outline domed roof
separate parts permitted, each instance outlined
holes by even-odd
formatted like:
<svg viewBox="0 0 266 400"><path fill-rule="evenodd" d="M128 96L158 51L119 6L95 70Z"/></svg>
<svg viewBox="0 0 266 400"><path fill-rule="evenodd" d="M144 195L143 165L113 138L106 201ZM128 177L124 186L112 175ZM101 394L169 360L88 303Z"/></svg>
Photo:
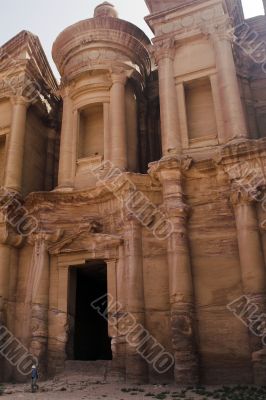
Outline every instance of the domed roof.
<svg viewBox="0 0 266 400"><path fill-rule="evenodd" d="M106 1L96 7L94 11L94 17L109 17L118 18L118 13L113 4L110 3Z"/></svg>
<svg viewBox="0 0 266 400"><path fill-rule="evenodd" d="M87 71L91 71L107 69L122 68L133 71L137 74L144 76L150 73L151 63L149 52L150 41L143 31L133 24L129 22L119 19L115 8L112 4L105 2L96 7L93 18L80 21L70 26L60 33L54 43L52 52L54 60L61 75L65 79L70 80Z"/></svg>

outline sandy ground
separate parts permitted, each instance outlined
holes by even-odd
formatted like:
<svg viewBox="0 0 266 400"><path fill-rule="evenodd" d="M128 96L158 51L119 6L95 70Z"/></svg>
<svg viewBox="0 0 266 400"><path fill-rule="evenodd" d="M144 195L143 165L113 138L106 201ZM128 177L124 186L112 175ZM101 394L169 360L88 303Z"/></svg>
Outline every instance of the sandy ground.
<svg viewBox="0 0 266 400"><path fill-rule="evenodd" d="M67 385L61 385L56 388L56 384L40 384L40 393L33 394L29 392L29 386L23 385L6 385L5 387L7 392L15 392L11 394L4 394L0 399L15 400L40 400L101 400L105 399L112 400L127 400L131 399L144 400L156 398L155 396L162 396L158 398L173 399L178 397L173 397L180 391L174 386L162 386L158 385L144 386L133 386L122 384L88 384L88 387L85 382L83 384L79 382L77 386L84 386L81 388L76 388L74 383ZM202 399L201 396L192 395L184 399ZM53 390L48 392L41 392L43 390ZM164 393L166 397L163 396Z"/></svg>
<svg viewBox="0 0 266 400"><path fill-rule="evenodd" d="M247 387L215 388L198 388L197 390L202 392L197 394L192 390L183 390L174 386L163 386L159 385L141 386L131 386L123 384L111 384L98 382L91 383L84 379L76 381L72 379L64 382L58 380L49 381L44 383L40 383L40 389L39 393L31 394L29 385L5 385L5 391L10 394L4 394L0 399L13 400L101 400L105 399L110 400L127 400L132 399L145 400L149 399L182 400L213 400L217 399L226 400L266 400L266 388Z"/></svg>

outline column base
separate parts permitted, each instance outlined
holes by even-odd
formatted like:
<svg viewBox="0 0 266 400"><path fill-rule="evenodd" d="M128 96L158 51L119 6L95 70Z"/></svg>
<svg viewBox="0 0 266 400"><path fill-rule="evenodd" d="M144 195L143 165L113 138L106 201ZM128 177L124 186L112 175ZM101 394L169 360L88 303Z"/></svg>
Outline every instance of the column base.
<svg viewBox="0 0 266 400"><path fill-rule="evenodd" d="M113 337L111 342L112 348L112 354L113 358L112 361L111 368L108 372L107 377L107 381L112 382L125 382L126 378L125 356L126 352L126 342L124 337Z"/></svg>
<svg viewBox="0 0 266 400"><path fill-rule="evenodd" d="M143 384L148 383L148 377L147 364L145 360L138 354L127 354L126 359L126 381L127 383L138 384Z"/></svg>
<svg viewBox="0 0 266 400"><path fill-rule="evenodd" d="M34 338L31 342L30 348L30 352L33 356L37 358L38 362L38 368L42 376L46 376L47 372L47 338Z"/></svg>
<svg viewBox="0 0 266 400"><path fill-rule="evenodd" d="M161 161L162 159L162 161L168 158L169 157L180 157L182 154L181 146L179 147L168 149L166 150L168 151L164 151L163 154Z"/></svg>
<svg viewBox="0 0 266 400"><path fill-rule="evenodd" d="M48 310L46 306L41 305L37 304L32 305L31 327L32 337L30 347L30 353L38 359L39 369L40 373L45 376L47 372L47 357L48 335Z"/></svg>
<svg viewBox="0 0 266 400"><path fill-rule="evenodd" d="M265 348L253 353L252 354L252 361L253 367L254 383L256 385L262 386L266 385L266 350Z"/></svg>
<svg viewBox="0 0 266 400"><path fill-rule="evenodd" d="M62 352L55 351L49 350L48 355L48 366L47 371L48 377L52 377L51 378L60 373L64 372L65 367L65 363L66 359L65 354Z"/></svg>
<svg viewBox="0 0 266 400"><path fill-rule="evenodd" d="M172 339L174 352L175 366L174 370L175 382L180 385L194 385L199 383L199 372L198 355L196 349L195 326L195 318L193 306L188 304L175 305L175 307L171 312Z"/></svg>
<svg viewBox="0 0 266 400"><path fill-rule="evenodd" d="M175 383L182 386L191 385L197 385L199 382L199 368L198 361L194 354L182 352L182 355L178 352L174 353L175 362L174 375L175 379Z"/></svg>

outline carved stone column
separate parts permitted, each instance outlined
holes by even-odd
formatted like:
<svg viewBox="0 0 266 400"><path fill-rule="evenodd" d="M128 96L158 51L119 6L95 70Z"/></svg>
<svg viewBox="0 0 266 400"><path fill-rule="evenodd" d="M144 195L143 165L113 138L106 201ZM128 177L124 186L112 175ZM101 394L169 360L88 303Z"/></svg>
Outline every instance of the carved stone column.
<svg viewBox="0 0 266 400"><path fill-rule="evenodd" d="M12 249L19 247L22 244L23 240L22 236L16 234L8 224L8 223L2 220L0 223L0 322L5 324L7 319L6 314L7 303L9 299L9 290L10 268L10 262Z"/></svg>
<svg viewBox="0 0 266 400"><path fill-rule="evenodd" d="M232 48L232 42L233 38L231 33L232 29L230 22L226 16L224 22L213 26L209 26L207 29L214 46L218 76L219 87L221 95L224 118L224 129L226 138L226 141L237 139L245 138L248 136L246 123L242 104L240 94Z"/></svg>
<svg viewBox="0 0 266 400"><path fill-rule="evenodd" d="M50 258L48 250L48 247L50 243L57 240L59 233L49 234L44 232L33 234L28 241L33 245L33 252L30 278L31 280L30 284L31 292L31 330L32 334L30 346L30 352L38 358L41 372L45 373L47 369L47 357L48 335L48 319L49 297L50 275Z"/></svg>
<svg viewBox="0 0 266 400"><path fill-rule="evenodd" d="M198 381L198 357L196 347L196 338L194 292L189 250L187 230L187 226L188 208L183 199L182 176L182 169L186 167L176 158L164 159L151 167L151 173L155 172L163 187L163 195L165 211L168 218L172 225L167 242L167 251L169 275L169 287L172 339L175 362L175 380L177 384L184 385L196 384Z"/></svg>
<svg viewBox="0 0 266 400"><path fill-rule="evenodd" d="M116 73L113 73L111 77L113 82L110 93L110 111L111 133L111 141L110 139L111 150L109 154L112 162L115 166L119 168L123 171L127 169L127 153L126 110L125 86L126 84L127 78L124 72L120 72Z"/></svg>
<svg viewBox="0 0 266 400"><path fill-rule="evenodd" d="M106 260L107 268L107 287L108 299L107 303L108 311L108 335L111 339L112 357L112 368L108 375L111 374L112 378L119 380L121 373L119 351L117 347L118 337L117 314L118 309L117 288L117 259L112 260L108 259L110 260Z"/></svg>
<svg viewBox="0 0 266 400"><path fill-rule="evenodd" d="M7 316L6 315L6 310L8 298L9 277L10 259L10 254L11 250L9 246L9 245L0 243L0 248L0 322L4 324L6 323Z"/></svg>
<svg viewBox="0 0 266 400"><path fill-rule="evenodd" d="M69 322L67 312L67 304L64 300L64 296L62 300L62 294L66 294L68 282L69 266L64 266L57 269L57 254L54 253L54 255L51 259L53 272L50 277L50 296L49 313L48 317L49 323L48 335L49 333L48 346L48 358L49 362L48 367L48 373L52 375L63 371L66 358L66 349L69 336ZM51 297L55 297L52 301Z"/></svg>
<svg viewBox="0 0 266 400"><path fill-rule="evenodd" d="M7 321L7 314L8 292L10 272L10 268L11 248L6 242L5 232L2 231L3 227L5 231L5 227L1 226L0 239L0 325L5 325L6 327ZM5 369L6 370L10 370L4 358L0 354L0 378L3 382L7 376L10 372L6 373Z"/></svg>
<svg viewBox="0 0 266 400"><path fill-rule="evenodd" d="M12 299L10 298L15 294L10 292L10 287L16 287L16 281L14 283L14 279L16 280L16 275L13 270L13 269L18 267L12 264L16 258L12 258L17 250L16 249L22 245L23 240L22 236L16 234L8 224L2 219L0 222L0 324L7 326L7 328L14 332L14 326L9 326L11 325L7 322L10 321L8 314L10 310L9 303ZM0 357L0 378L3 380L9 380L12 375L12 366L7 362Z"/></svg>
<svg viewBox="0 0 266 400"><path fill-rule="evenodd" d="M48 335L48 316L49 294L49 254L48 254L44 237L41 235L35 235L32 239L32 244L34 245L31 269L31 280L32 278L31 287L32 292L31 295L31 328L32 336L30 346L30 352L38 358L40 368L42 372L46 372L47 341Z"/></svg>
<svg viewBox="0 0 266 400"><path fill-rule="evenodd" d="M145 327L145 312L144 293L143 270L142 239L142 227L138 221L133 217L135 216L127 215L125 222L124 230L125 250L125 257L126 279L127 291L126 289L127 301L127 313L134 317L136 321L136 327L139 323L140 326ZM146 362L140 354L138 354L137 349L143 339L140 335L137 340L134 340L134 344L130 343L130 340L127 340L126 349L126 380L137 383L146 382L147 380L147 366Z"/></svg>
<svg viewBox="0 0 266 400"><path fill-rule="evenodd" d="M112 352L113 356L111 376L112 376L112 380L126 381L126 339L125 332L123 329L124 323L124 319L126 315L127 303L126 296L127 298L127 288L125 284L127 275L127 271L125 267L126 264L125 259L125 248L124 243L121 243L118 250L118 259L116 265L116 301L112 305L110 311L110 304L108 312L109 316L109 327L111 318L113 331L115 331L112 335Z"/></svg>
<svg viewBox="0 0 266 400"><path fill-rule="evenodd" d="M179 129L178 109L177 100L177 94L174 77L174 68L173 64L175 55L175 50L174 41L170 40L157 42L154 40L155 48L154 52L157 64L158 64L159 80L160 106L161 118L161 129L162 141L163 155L166 156L172 153L180 154L181 150L181 141Z"/></svg>
<svg viewBox="0 0 266 400"><path fill-rule="evenodd" d="M10 134L8 142L7 154L5 171L4 186L9 189L13 190L17 192L21 192L22 178L23 165L24 149L25 135L26 131L26 126L27 110L30 104L29 100L27 98L20 96L16 96L11 99L13 105L12 122Z"/></svg>
<svg viewBox="0 0 266 400"><path fill-rule="evenodd" d="M106 161L110 161L111 159L112 140L110 126L110 103L107 103L107 102L103 104L104 114L104 160Z"/></svg>
<svg viewBox="0 0 266 400"><path fill-rule="evenodd" d="M73 105L72 100L70 96L70 88L65 88L62 94L63 100L63 116L61 133L60 154L59 165L58 184L59 188L73 188L74 184L75 173L76 163L76 140L74 126L74 116Z"/></svg>
<svg viewBox="0 0 266 400"><path fill-rule="evenodd" d="M236 223L238 244L242 278L243 292L249 298L252 303L257 305L259 309L259 313L266 313L266 294L265 267L264 258L258 223L256 206L255 201L255 197L244 188L233 186L232 190L231 199L234 209ZM252 353L254 372L254 380L256 384L265 383L265 377L261 383L261 370L263 367L264 375L266 374L266 365L258 364L257 357L263 347L261 339L250 332L250 345ZM263 350L264 358L266 355L266 349Z"/></svg>

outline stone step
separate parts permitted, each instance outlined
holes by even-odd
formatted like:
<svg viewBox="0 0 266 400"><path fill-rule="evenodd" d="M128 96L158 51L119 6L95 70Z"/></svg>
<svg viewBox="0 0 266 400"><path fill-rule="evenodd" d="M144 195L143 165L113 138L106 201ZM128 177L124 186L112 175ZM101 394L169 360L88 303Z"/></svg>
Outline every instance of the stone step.
<svg viewBox="0 0 266 400"><path fill-rule="evenodd" d="M69 360L65 362L65 369L62 375L67 376L71 376L75 375L86 376L89 380L98 381L102 381L100 382L106 381L108 373L111 369L112 361L79 361Z"/></svg>

